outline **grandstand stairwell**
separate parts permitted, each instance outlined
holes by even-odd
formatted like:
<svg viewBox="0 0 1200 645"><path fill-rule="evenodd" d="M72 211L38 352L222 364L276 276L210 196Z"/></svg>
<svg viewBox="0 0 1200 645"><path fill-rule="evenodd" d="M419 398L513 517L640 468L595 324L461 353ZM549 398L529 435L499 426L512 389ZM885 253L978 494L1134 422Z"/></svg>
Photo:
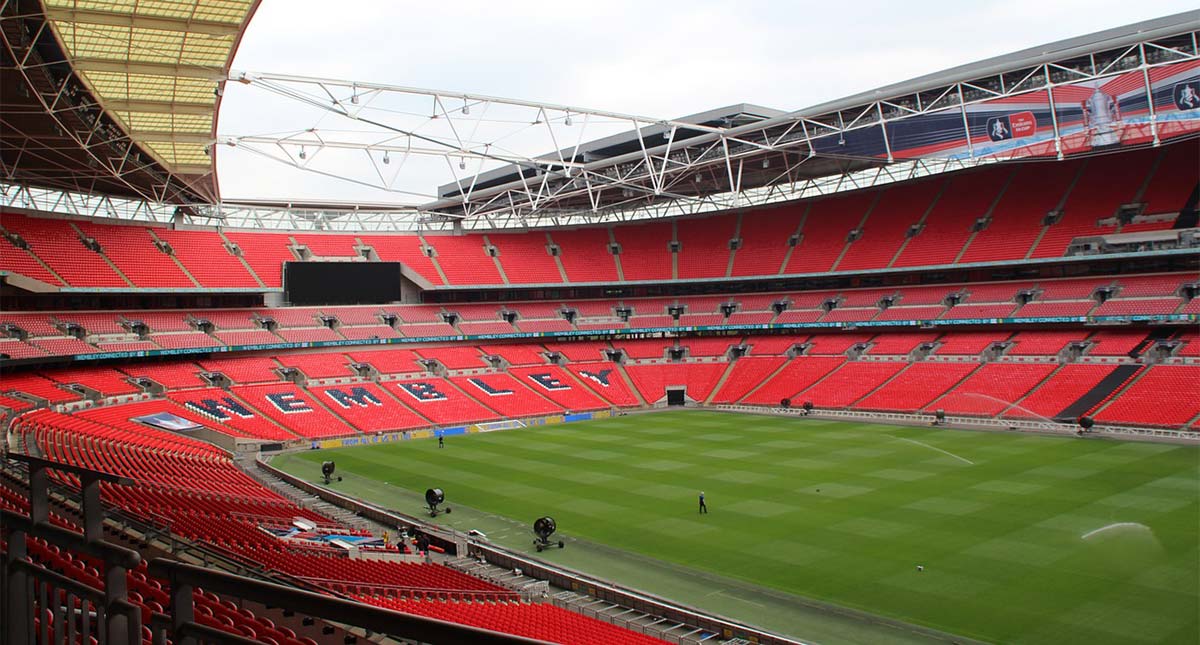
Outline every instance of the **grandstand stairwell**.
<svg viewBox="0 0 1200 645"><path fill-rule="evenodd" d="M990 204L987 210L980 217L984 219L990 219L999 203L1012 185L1017 173L1015 169L1009 173L1006 181ZM956 265L962 259L974 241L982 230L973 230L951 263Z"/></svg>
<svg viewBox="0 0 1200 645"><path fill-rule="evenodd" d="M773 275L783 275L790 261L790 259L798 247L798 246L789 246L783 258L779 268ZM812 202L808 202L802 215L795 231L794 230L792 236L801 236L802 232L812 207Z"/></svg>
<svg viewBox="0 0 1200 645"><path fill-rule="evenodd" d="M825 380L837 373L843 368L852 363L852 361L846 361L830 370L807 386L798 392L794 393L792 398L797 397L808 391L813 389L819 385ZM886 383L886 382L879 386L881 387ZM850 407L848 404L846 407Z"/></svg>
<svg viewBox="0 0 1200 645"><path fill-rule="evenodd" d="M736 248L731 248L727 265L724 275L726 278L733 277L733 272L735 259L738 249ZM744 217L744 212L739 212L736 217L735 224L734 239L740 239L742 222Z"/></svg>
<svg viewBox="0 0 1200 645"><path fill-rule="evenodd" d="M887 190L877 191L872 201L857 224L856 229L863 230L871 214L876 208ZM851 241L847 241L843 245L842 249L830 269L830 271L837 271L839 265L850 249L855 242Z"/></svg>
<svg viewBox="0 0 1200 645"><path fill-rule="evenodd" d="M502 418L506 416L488 404L483 397L472 397L469 393L464 390L457 384L448 378L444 379L444 385L449 388L454 390L468 399L475 401L488 410Z"/></svg>
<svg viewBox="0 0 1200 645"><path fill-rule="evenodd" d="M636 386L622 364L620 363L614 363L617 373L620 375L629 391L635 396L640 406L646 406L647 402L640 391Z"/></svg>
<svg viewBox="0 0 1200 645"><path fill-rule="evenodd" d="M239 254L235 254L235 256L246 270L255 280L259 287L264 288L267 286L253 269L243 255ZM226 235L224 231L218 228L217 233L220 237L225 245L226 249L230 249L235 245Z"/></svg>
<svg viewBox="0 0 1200 645"><path fill-rule="evenodd" d="M1161 166L1166 155L1166 149L1159 151L1149 168L1144 179L1130 202L1135 204L1141 202L1153 179ZM1114 232L1116 234L1122 233L1126 223L1118 217L1117 226Z"/></svg>
<svg viewBox="0 0 1200 645"><path fill-rule="evenodd" d="M307 439L289 429L275 420L250 403L247 399L242 397L230 390L223 390L223 396L227 396L233 399L249 410L253 411L257 418L262 420L278 428L300 440Z"/></svg>
<svg viewBox="0 0 1200 645"><path fill-rule="evenodd" d="M678 264L679 253L677 252L671 252L671 280L679 280ZM671 243L678 243L678 221L674 219L671 223L672 237Z"/></svg>
<svg viewBox="0 0 1200 645"><path fill-rule="evenodd" d="M96 253L104 262L108 264L113 271L130 287L136 288L132 282L117 266L106 254L101 251ZM80 241L88 237L78 227L74 222L67 222L77 235Z"/></svg>
<svg viewBox="0 0 1200 645"><path fill-rule="evenodd" d="M172 253L167 255L181 271L195 286L199 288L203 286L177 257ZM165 242L155 234L154 229L148 227L148 231L152 239L158 244L165 244Z"/></svg>
<svg viewBox="0 0 1200 645"><path fill-rule="evenodd" d="M503 284L507 285L511 284L504 270L500 257L497 255L492 255L490 258L494 264L502 280ZM483 241L486 247L493 247L487 235L483 235Z"/></svg>
<svg viewBox="0 0 1200 645"><path fill-rule="evenodd" d="M969 372L949 386L924 406L921 410L926 411L933 411L937 409L937 405L939 401L955 392L959 386L986 366L987 362L980 362Z"/></svg>
<svg viewBox="0 0 1200 645"><path fill-rule="evenodd" d="M1083 176L1087 168L1091 164L1086 159L1079 167L1070 183L1055 206L1053 210L1062 210L1067 202L1072 192ZM1053 224L1042 226L1037 236L1026 253L1023 259L1030 259Z"/></svg>
<svg viewBox="0 0 1200 645"><path fill-rule="evenodd" d="M734 402L740 403L774 380L778 374L788 367L792 362L790 360L784 362L766 376L756 385L749 390L741 397ZM714 392L719 391L720 387L714 388Z"/></svg>
<svg viewBox="0 0 1200 645"><path fill-rule="evenodd" d="M916 225L921 226L925 223L928 217L949 186L950 181L944 181L935 196L930 202L922 214ZM906 237L886 266L887 268L891 268L904 251L914 237Z"/></svg>
<svg viewBox="0 0 1200 645"><path fill-rule="evenodd" d="M245 458L234 460L235 465L249 476L302 507L316 512L341 524L359 530L366 530L376 535L385 530L394 530L395 527L383 526L339 506L331 504L276 477L268 471L257 467L254 462L255 457L251 455Z"/></svg>
<svg viewBox="0 0 1200 645"><path fill-rule="evenodd" d="M305 387L303 390L316 405L335 418L339 420L350 430L355 434L361 436L366 434L357 428L347 419L342 416L335 410L329 406L314 392Z"/></svg>
<svg viewBox="0 0 1200 645"><path fill-rule="evenodd" d="M1065 420L1074 419L1084 415L1090 410L1106 400L1114 394L1132 377L1146 366L1139 364L1124 364L1118 366L1094 387L1053 417L1056 420Z"/></svg>
<svg viewBox="0 0 1200 645"><path fill-rule="evenodd" d="M1181 209L1173 227L1172 228L1176 230L1200 226L1200 184L1198 184L1191 193L1183 208Z"/></svg>
<svg viewBox="0 0 1200 645"><path fill-rule="evenodd" d="M1122 382L1096 404L1083 413L1089 416L1094 416L1100 412L1114 401L1128 389L1132 387L1150 372L1151 365L1138 365L1138 370Z"/></svg>
<svg viewBox="0 0 1200 645"><path fill-rule="evenodd" d="M618 280L623 282L625 279L619 254L610 254L614 261L616 269ZM607 230L610 245L616 243L615 233L612 227L608 227Z"/></svg>
<svg viewBox="0 0 1200 645"><path fill-rule="evenodd" d="M1068 363L1060 363L1054 369L1022 396L1006 406L1002 410L996 414L996 417L1002 417L1010 411L1014 409L1020 409L1022 401L1031 396L1036 392L1044 385L1055 377Z"/></svg>
<svg viewBox="0 0 1200 645"><path fill-rule="evenodd" d="M721 389L732 372L737 362L735 361L728 361L726 368L716 383L711 390L706 398L702 403L705 405L711 404L712 400Z"/></svg>
<svg viewBox="0 0 1200 645"><path fill-rule="evenodd" d="M415 415L426 422L431 426L439 425L421 412L416 406L410 405L399 396L392 391L392 389L384 386L384 381L373 381L379 386L378 389L402 407L407 409Z"/></svg>
<svg viewBox="0 0 1200 645"><path fill-rule="evenodd" d="M553 255L553 260L559 273L561 279L564 284L568 284L570 282L567 275L566 271L561 259L560 255ZM555 245L550 232L546 232L545 237L548 245Z"/></svg>
<svg viewBox="0 0 1200 645"><path fill-rule="evenodd" d="M44 269L51 275L58 280L61 285L67 285L69 284L60 274L55 271L45 262L30 249L18 249L21 253L25 253Z"/></svg>
<svg viewBox="0 0 1200 645"><path fill-rule="evenodd" d="M428 256L443 285L448 285L451 283L448 280L444 271L440 265L436 252L434 255ZM418 232L418 238L423 246L424 247L429 247L431 246L420 232Z"/></svg>
<svg viewBox="0 0 1200 645"><path fill-rule="evenodd" d="M891 376L886 379L874 388L867 392L862 396L848 403L845 407L852 408L857 404L872 395L903 375L914 363L909 363L904 367ZM851 361L845 364L851 364Z"/></svg>

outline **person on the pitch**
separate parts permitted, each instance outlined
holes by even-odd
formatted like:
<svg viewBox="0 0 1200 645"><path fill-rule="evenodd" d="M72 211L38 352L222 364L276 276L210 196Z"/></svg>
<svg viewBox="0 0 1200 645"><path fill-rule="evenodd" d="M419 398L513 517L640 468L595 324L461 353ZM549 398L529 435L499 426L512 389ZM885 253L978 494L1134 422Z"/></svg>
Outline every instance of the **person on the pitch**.
<svg viewBox="0 0 1200 645"><path fill-rule="evenodd" d="M439 434L438 437L438 444L439 448L444 448L444 436Z"/></svg>
<svg viewBox="0 0 1200 645"><path fill-rule="evenodd" d="M706 514L708 513L708 509L706 504L705 495L704 491L700 491L699 496L699 513Z"/></svg>

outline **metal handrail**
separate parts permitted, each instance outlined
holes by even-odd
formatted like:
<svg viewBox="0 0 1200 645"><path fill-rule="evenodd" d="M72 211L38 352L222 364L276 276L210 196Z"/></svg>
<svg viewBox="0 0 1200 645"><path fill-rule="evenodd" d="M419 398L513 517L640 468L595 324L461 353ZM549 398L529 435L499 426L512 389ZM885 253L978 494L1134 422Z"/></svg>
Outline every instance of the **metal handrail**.
<svg viewBox="0 0 1200 645"><path fill-rule="evenodd" d="M339 623L351 625L382 634L389 634L412 640L432 642L470 642L484 645L539 644L546 642L421 616L394 611L358 602L245 578L163 558L156 558L150 562L150 574L167 580L171 589L172 611L172 629L176 632L194 629L192 590L199 586L208 591L274 606L284 606L296 612L318 617L327 617Z"/></svg>

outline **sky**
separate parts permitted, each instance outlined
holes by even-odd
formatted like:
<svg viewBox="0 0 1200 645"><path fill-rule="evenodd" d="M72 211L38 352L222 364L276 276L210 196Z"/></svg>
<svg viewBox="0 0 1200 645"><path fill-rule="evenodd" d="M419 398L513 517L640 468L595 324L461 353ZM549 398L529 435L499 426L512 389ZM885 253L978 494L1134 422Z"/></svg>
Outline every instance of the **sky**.
<svg viewBox="0 0 1200 645"><path fill-rule="evenodd" d="M394 0L263 0L243 38L232 69L324 77L483 94L581 106L660 118L672 118L743 102L792 111L974 61L1138 21L1196 9L1194 1L1077 0L861 1L849 4L798 1L612 0L591 3L461 0L450 2L401 2ZM300 171L240 150L222 148L217 157L222 198L361 200L371 202L403 200L399 196ZM281 131L311 121L312 116L242 87L228 87L221 109L219 135L247 135ZM413 166L397 171L393 163L390 172L411 173L397 178L428 191L445 180Z"/></svg>

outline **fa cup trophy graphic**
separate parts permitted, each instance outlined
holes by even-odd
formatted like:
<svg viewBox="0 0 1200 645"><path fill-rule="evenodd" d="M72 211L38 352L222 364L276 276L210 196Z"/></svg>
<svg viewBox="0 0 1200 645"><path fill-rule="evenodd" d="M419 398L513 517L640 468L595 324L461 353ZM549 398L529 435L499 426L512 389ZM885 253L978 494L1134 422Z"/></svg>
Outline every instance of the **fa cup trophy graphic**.
<svg viewBox="0 0 1200 645"><path fill-rule="evenodd" d="M1092 147L1097 148L1120 144L1120 132L1121 118L1118 103L1114 97L1103 92L1097 85L1089 98L1082 102L1084 124L1090 133Z"/></svg>

